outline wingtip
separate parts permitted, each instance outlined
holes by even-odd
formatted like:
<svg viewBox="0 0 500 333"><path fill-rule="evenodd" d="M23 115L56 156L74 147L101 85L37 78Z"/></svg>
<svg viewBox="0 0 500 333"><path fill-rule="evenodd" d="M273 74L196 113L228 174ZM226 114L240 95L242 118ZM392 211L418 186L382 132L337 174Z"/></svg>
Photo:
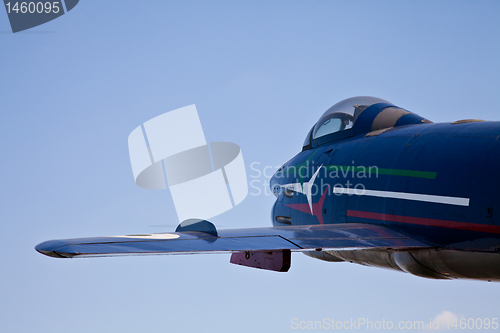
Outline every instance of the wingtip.
<svg viewBox="0 0 500 333"><path fill-rule="evenodd" d="M51 241L46 241L39 244L35 246L35 250L40 253L47 256L57 258L65 258L67 257L61 255L56 251L59 249L64 246L69 244L59 240L49 240Z"/></svg>

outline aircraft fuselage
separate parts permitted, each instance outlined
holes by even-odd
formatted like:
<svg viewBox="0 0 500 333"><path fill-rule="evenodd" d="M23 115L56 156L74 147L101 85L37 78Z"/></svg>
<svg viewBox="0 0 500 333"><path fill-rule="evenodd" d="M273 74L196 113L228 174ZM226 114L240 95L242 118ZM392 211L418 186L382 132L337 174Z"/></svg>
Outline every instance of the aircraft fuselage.
<svg viewBox="0 0 500 333"><path fill-rule="evenodd" d="M467 122L463 123L427 123L397 127L382 131L356 135L306 149L284 164L271 180L271 188L278 196L272 212L274 226L349 223L367 223L388 226L435 245L435 249L402 253L378 252L334 251L309 254L320 259L335 261L343 260L396 269L411 270L404 262L414 260L430 272L417 274L429 277L469 277L493 280L500 279L500 166L500 122Z"/></svg>

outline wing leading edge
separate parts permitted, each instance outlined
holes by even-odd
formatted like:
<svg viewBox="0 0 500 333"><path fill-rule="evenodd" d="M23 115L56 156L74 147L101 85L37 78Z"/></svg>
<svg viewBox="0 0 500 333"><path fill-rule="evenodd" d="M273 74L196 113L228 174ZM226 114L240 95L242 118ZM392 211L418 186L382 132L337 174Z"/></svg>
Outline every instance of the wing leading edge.
<svg viewBox="0 0 500 333"><path fill-rule="evenodd" d="M432 246L405 234L382 226L358 223L340 224L258 228L218 230L215 234L201 231L185 231L168 233L72 239L47 241L39 244L35 247L37 251L48 256L62 258L134 255L173 254L232 252L246 252L279 251L287 250L294 251L329 250L398 249L427 248Z"/></svg>

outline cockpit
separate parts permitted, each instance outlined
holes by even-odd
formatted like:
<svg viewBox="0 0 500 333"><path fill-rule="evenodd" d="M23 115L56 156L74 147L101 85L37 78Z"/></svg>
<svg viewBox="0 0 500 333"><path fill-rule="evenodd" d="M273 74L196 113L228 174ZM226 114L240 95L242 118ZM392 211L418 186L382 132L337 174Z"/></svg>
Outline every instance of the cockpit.
<svg viewBox="0 0 500 333"><path fill-rule="evenodd" d="M359 96L346 99L339 102L334 105L327 110L309 132L304 142L304 149L311 146L311 143L315 140L322 138L320 141L325 141L326 137L335 133L348 132L353 135L389 128L397 126L429 122L429 121L415 114L400 108L385 100L379 98L367 96ZM343 137L352 135L339 135ZM363 112L369 108L369 111Z"/></svg>
<svg viewBox="0 0 500 333"><path fill-rule="evenodd" d="M315 139L336 132L352 128L356 120L362 111L366 109L369 106L378 103L391 103L382 99L368 96L361 96L346 99L337 103L328 109L321 117L314 127L313 138Z"/></svg>

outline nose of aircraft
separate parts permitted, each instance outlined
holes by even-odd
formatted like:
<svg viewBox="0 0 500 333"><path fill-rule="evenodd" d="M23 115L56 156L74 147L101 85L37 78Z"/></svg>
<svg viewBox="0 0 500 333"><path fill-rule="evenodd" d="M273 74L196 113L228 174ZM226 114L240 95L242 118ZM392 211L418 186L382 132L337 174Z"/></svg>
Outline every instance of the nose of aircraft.
<svg viewBox="0 0 500 333"><path fill-rule="evenodd" d="M35 250L42 254L52 257L59 258L64 257L57 253L57 250L69 244L65 242L57 240L49 240L51 241L46 241L39 244L35 246Z"/></svg>
<svg viewBox="0 0 500 333"><path fill-rule="evenodd" d="M280 194L281 188L279 180L280 177L282 177L282 171L283 167L282 166L279 170L274 173L269 182L269 186L272 193L276 196L277 196Z"/></svg>

